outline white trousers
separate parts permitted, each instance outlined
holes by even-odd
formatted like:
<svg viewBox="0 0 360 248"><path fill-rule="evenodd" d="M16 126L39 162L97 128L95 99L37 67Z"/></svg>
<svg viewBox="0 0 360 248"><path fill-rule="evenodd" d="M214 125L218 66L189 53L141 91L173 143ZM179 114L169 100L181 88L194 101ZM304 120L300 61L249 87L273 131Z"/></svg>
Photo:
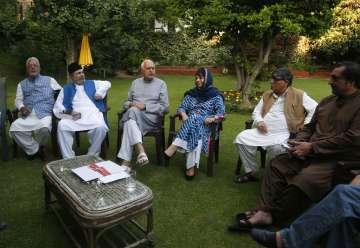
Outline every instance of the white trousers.
<svg viewBox="0 0 360 248"><path fill-rule="evenodd" d="M118 158L128 161L131 161L133 152L133 147L135 144L142 143L142 134L135 120L130 119L124 123L123 126L123 130L122 141L120 149L117 155Z"/></svg>
<svg viewBox="0 0 360 248"><path fill-rule="evenodd" d="M75 157L75 153L72 148L73 147L73 143L75 131L71 131L65 130L62 129L61 121L60 120L58 127L57 133L60 150L63 158L70 158ZM101 151L101 146L103 141L106 136L106 135L108 128L105 126L101 126L94 129L92 129L87 132L89 140L90 146L87 153L89 155L94 155L99 156L99 155Z"/></svg>
<svg viewBox="0 0 360 248"><path fill-rule="evenodd" d="M245 173L253 172L258 170L256 159L257 146L251 146L240 144L235 144L237 145L242 163L243 164ZM282 146L277 144L270 146L265 147L263 148L267 150L266 157L266 164L276 156L283 153L285 153L288 151Z"/></svg>
<svg viewBox="0 0 360 248"><path fill-rule="evenodd" d="M40 144L41 145L45 145L48 139L50 134L50 130L48 128L44 127L33 131L10 131L11 136L15 141L24 151L27 155L32 155L36 153L39 149Z"/></svg>
<svg viewBox="0 0 360 248"><path fill-rule="evenodd" d="M187 142L181 139L177 138L172 143L181 149L178 149L180 152L185 150L186 154L186 169L189 169L195 166L199 167L200 159L201 154L202 140L199 140L198 143L197 147L193 150L191 151L187 151Z"/></svg>

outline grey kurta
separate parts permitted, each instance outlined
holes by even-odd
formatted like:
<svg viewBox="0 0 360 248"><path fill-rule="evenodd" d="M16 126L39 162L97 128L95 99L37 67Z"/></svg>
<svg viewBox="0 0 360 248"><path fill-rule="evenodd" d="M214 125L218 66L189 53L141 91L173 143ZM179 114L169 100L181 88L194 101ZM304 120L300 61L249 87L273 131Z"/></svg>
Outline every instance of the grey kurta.
<svg viewBox="0 0 360 248"><path fill-rule="evenodd" d="M318 201L327 193L332 189L332 180L336 162L342 160L360 160L360 90L350 96L344 97L331 96L327 97L320 102L309 124L300 132L296 136L296 141L307 141L312 143L313 151L304 161L296 158L291 158L285 154L277 157L271 161L271 165L267 168L263 180L259 207L263 209L276 209L279 205L296 207L293 202L284 203L284 192L287 186L293 185L300 189L313 201Z"/></svg>
<svg viewBox="0 0 360 248"><path fill-rule="evenodd" d="M155 128L159 126L159 117L168 111L169 103L168 96L167 87L164 81L156 77L150 81L144 80L143 77L137 79L133 81L128 93L128 99L124 102L123 107L126 111L123 116L121 120L121 125L128 120L131 119L136 121L143 135ZM142 111L134 107L129 108L130 103L144 103L146 107L145 110Z"/></svg>

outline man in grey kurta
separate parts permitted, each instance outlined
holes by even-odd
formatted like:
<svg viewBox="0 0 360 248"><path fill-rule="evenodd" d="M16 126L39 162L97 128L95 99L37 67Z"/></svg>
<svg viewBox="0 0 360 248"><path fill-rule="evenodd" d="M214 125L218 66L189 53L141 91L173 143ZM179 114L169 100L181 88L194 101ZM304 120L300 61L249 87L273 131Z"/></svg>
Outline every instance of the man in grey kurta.
<svg viewBox="0 0 360 248"><path fill-rule="evenodd" d="M169 103L166 83L155 76L155 66L153 61L146 59L141 65L141 70L143 75L144 76L133 81L128 93L128 99L124 102L123 106L126 111L122 117L120 125L123 130L123 134L121 146L117 156L118 157L123 160L123 165L130 166L130 162L132 157L133 145L138 149L137 163L142 166L148 163L149 161L142 144L142 136L155 128L159 128L159 121L161 116L168 111Z"/></svg>
<svg viewBox="0 0 360 248"><path fill-rule="evenodd" d="M266 170L262 183L260 196L257 211L249 216L246 221L240 221L240 225L248 225L270 224L274 221L280 220L295 216L303 211L314 201L318 201L332 189L332 179L336 163L340 160L347 160L351 161L360 160L360 65L350 62L345 62L338 65L331 73L330 84L333 94L323 99L318 105L310 123L306 125L304 129L298 133L295 140L288 142L291 146L289 153L277 156Z"/></svg>

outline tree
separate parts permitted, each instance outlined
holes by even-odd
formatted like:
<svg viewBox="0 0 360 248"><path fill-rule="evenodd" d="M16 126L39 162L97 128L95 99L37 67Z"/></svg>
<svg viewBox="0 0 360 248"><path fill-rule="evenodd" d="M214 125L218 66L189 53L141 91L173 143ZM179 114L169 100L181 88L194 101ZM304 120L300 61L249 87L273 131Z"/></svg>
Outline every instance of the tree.
<svg viewBox="0 0 360 248"><path fill-rule="evenodd" d="M182 21L188 25L195 35L201 35L206 34L208 38L219 37L221 44L230 48L233 63L236 71L237 79L237 85L242 93L242 103L244 107L250 107L249 94L252 86L257 76L265 64L268 63L271 52L274 45L274 40L279 36L306 35L314 37L324 32L328 27L330 21L332 9L338 1L336 0L321 0L317 1L307 0L301 1L273 0L172 0L170 5L168 11L175 13Z"/></svg>
<svg viewBox="0 0 360 248"><path fill-rule="evenodd" d="M359 38L360 34L360 4L359 0L343 0L335 7L333 14L333 20L330 29L323 35L319 38L313 41L311 47L311 53L317 57L317 61L328 63L333 63L340 60L354 60L360 62L360 42Z"/></svg>
<svg viewBox="0 0 360 248"><path fill-rule="evenodd" d="M0 43L1 45L6 47L14 42L18 39L22 37L23 24L21 20L18 20L17 15L17 1L15 0L0 0L0 38L1 36Z"/></svg>
<svg viewBox="0 0 360 248"><path fill-rule="evenodd" d="M100 68L113 69L121 68L124 69L132 69L134 64L138 65L140 60L144 58L149 49L146 45L154 30L155 11L149 1L143 0L134 0L130 1L124 0L34 0L33 15L30 17L31 21L29 35L35 36L33 40L41 45L47 51L51 50L58 45L60 45L65 56L66 64L76 61L82 33L87 32L91 34L91 45L94 59L97 64L101 64Z"/></svg>

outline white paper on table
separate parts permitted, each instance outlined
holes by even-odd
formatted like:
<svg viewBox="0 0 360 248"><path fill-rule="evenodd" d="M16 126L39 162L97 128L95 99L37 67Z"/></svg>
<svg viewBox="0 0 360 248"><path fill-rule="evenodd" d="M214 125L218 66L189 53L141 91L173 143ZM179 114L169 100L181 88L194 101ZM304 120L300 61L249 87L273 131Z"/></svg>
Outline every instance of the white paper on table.
<svg viewBox="0 0 360 248"><path fill-rule="evenodd" d="M104 162L99 162L95 163L96 165L100 167L104 167L110 174L113 174L126 171L128 170L128 167L126 166L121 166L111 161L102 161Z"/></svg>
<svg viewBox="0 0 360 248"><path fill-rule="evenodd" d="M107 183L111 182L125 178L129 177L129 174L128 173L123 171L124 172L121 172L117 173L102 177L99 180L103 183Z"/></svg>
<svg viewBox="0 0 360 248"><path fill-rule="evenodd" d="M74 169L71 170L77 175L83 180L87 182L88 181L90 181L101 177L103 176L99 173L89 168L87 167L89 166L84 166Z"/></svg>
<svg viewBox="0 0 360 248"><path fill-rule="evenodd" d="M87 182L92 180L97 179L104 177L103 175L100 173L89 168L89 164L84 166L74 169L71 170L83 180ZM102 162L97 162L93 164L95 164L99 167L102 167L106 169L110 174L111 175L105 176L106 177L108 177L113 175L114 174L122 173L126 173L127 176L129 174L125 172L129 169L125 166L120 166L117 164L111 161L104 161ZM117 180L119 179L115 179L113 180Z"/></svg>

